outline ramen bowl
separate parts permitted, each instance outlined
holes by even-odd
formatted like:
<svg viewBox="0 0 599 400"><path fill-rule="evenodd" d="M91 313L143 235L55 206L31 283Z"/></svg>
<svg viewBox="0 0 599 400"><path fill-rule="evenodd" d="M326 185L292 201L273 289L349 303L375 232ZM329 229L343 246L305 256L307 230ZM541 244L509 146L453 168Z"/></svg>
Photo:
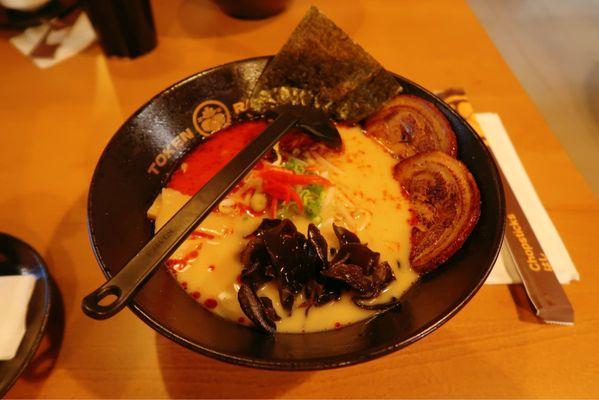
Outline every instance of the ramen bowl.
<svg viewBox="0 0 599 400"><path fill-rule="evenodd" d="M131 310L153 329L179 344L197 352L224 361L258 368L296 370L322 369L354 364L378 357L406 346L434 331L459 311L476 293L487 277L497 257L501 245L505 217L503 192L497 168L487 148L466 121L433 94L407 79L396 76L406 92L421 97L435 104L448 119L456 135L458 143L458 157L468 168L477 181L481 196L481 216L474 230L461 249L439 268L421 277L401 298L402 307L395 311L391 310L364 321L335 330L314 333L269 335L252 328L233 323L215 315L201 306L181 289L165 268L159 269L138 293L130 305ZM219 127L234 123L245 110L244 101L270 57L260 57L226 64L198 73L179 82L158 94L127 120L110 141L101 156L93 176L89 192L88 219L91 243L100 267L107 278L114 276L153 236L153 226L146 213L155 198L185 155Z"/></svg>

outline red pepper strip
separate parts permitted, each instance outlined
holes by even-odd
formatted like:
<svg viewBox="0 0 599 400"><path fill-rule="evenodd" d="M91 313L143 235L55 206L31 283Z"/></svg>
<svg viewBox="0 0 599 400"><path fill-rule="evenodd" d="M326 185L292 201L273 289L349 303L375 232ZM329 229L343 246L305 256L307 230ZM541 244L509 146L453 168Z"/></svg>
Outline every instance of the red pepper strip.
<svg viewBox="0 0 599 400"><path fill-rule="evenodd" d="M303 211L303 205L299 196L291 187L278 182L266 181L263 186L264 192L270 195L273 201L276 201L277 199L282 200L286 205L291 200L295 201L301 214Z"/></svg>
<svg viewBox="0 0 599 400"><path fill-rule="evenodd" d="M276 218L277 208L277 204L278 200L276 198L272 197L271 198L271 205L270 209L271 213L271 216L273 219Z"/></svg>
<svg viewBox="0 0 599 400"><path fill-rule="evenodd" d="M255 192L255 188L249 187L251 188L246 189L241 195L242 199L243 198L249 193L251 193L252 197Z"/></svg>
<svg viewBox="0 0 599 400"><path fill-rule="evenodd" d="M296 185L319 184L325 186L329 186L332 184L328 180L320 176L316 175L308 175L296 174L289 170L279 169L269 168L271 169L266 169L260 172L260 176L266 181L275 181L292 185Z"/></svg>
<svg viewBox="0 0 599 400"><path fill-rule="evenodd" d="M283 201L289 197L289 192L291 188L283 184L276 182L268 181L270 182L264 182L263 187L264 192L268 194L272 197Z"/></svg>
<svg viewBox="0 0 599 400"><path fill-rule="evenodd" d="M294 191L293 189L289 187L286 193L285 204L288 204L291 199L291 193L294 193Z"/></svg>
<svg viewBox="0 0 599 400"><path fill-rule="evenodd" d="M294 178L294 183L292 184L299 185L316 184L324 186L329 186L332 184L327 179L317 175L296 175Z"/></svg>
<svg viewBox="0 0 599 400"><path fill-rule="evenodd" d="M292 190L290 191L293 201L295 201L298 207L298 210L300 215L303 214L304 210L303 204L299 196L295 190Z"/></svg>

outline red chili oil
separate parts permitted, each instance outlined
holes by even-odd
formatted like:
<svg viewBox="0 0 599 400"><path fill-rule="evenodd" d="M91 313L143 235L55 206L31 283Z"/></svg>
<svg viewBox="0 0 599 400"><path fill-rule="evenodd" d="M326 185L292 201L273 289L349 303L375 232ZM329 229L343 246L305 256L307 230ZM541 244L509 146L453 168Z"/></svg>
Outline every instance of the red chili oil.
<svg viewBox="0 0 599 400"><path fill-rule="evenodd" d="M184 159L187 166L184 172L181 168L174 172L167 186L174 189L182 193L189 195L193 195L203 186L225 165L242 149L261 133L266 128L266 121L250 121L229 127L212 136L199 146Z"/></svg>
<svg viewBox="0 0 599 400"><path fill-rule="evenodd" d="M416 226L419 222L419 218L415 211L411 209L409 210L411 215L411 216L409 220L408 219L408 224L411 226Z"/></svg>
<svg viewBox="0 0 599 400"><path fill-rule="evenodd" d="M212 309L216 308L218 304L218 303L215 299L209 298L204 301L204 304L207 308Z"/></svg>

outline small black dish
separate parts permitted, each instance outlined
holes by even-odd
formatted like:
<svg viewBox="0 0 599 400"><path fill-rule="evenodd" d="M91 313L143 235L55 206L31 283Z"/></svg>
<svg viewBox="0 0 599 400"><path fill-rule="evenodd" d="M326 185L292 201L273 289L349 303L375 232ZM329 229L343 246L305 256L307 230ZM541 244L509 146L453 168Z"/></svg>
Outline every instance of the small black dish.
<svg viewBox="0 0 599 400"><path fill-rule="evenodd" d="M12 360L0 361L0 399L9 390L30 362L38 347L45 331L51 304L51 284L47 270L42 258L34 249L24 242L7 234L0 233L0 276L11 275L34 275L36 280L33 292L29 303L26 324L27 329L16 355Z"/></svg>
<svg viewBox="0 0 599 400"><path fill-rule="evenodd" d="M465 163L477 181L481 192L482 207L480 220L464 246L443 265L414 284L403 297L401 310L383 313L374 318L333 331L304 334L279 334L268 336L256 330L229 322L207 311L181 290L165 268L159 269L136 296L131 308L143 321L165 336L190 349L224 361L258 368L296 370L323 369L358 363L386 354L410 344L435 330L463 307L483 284L495 261L502 241L505 216L503 191L496 166L486 147L466 121L430 92L402 77L396 76L406 93L414 94L434 103L448 119L457 135L459 159ZM145 213L161 189L186 153L201 143L216 123L235 123L238 115L244 111L244 100L270 58L261 57L226 64L191 76L161 92L130 117L113 137L102 154L96 168L89 191L88 218L90 237L97 260L106 277L112 277L152 236L152 226Z"/></svg>
<svg viewBox="0 0 599 400"><path fill-rule="evenodd" d="M21 29L40 24L45 20L48 20L54 17L59 17L68 13L79 5L79 0L52 0L47 4L33 11L24 11L8 9L0 5L0 28L9 29Z"/></svg>

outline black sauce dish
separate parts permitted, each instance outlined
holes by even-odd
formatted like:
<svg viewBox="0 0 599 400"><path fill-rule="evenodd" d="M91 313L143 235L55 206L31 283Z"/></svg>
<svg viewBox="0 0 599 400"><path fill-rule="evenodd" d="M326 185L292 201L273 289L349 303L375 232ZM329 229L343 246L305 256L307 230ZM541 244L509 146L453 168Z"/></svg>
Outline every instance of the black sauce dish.
<svg viewBox="0 0 599 400"><path fill-rule="evenodd" d="M33 275L35 279L34 288L28 306L26 321L26 330L16 355L10 360L0 361L0 399L4 396L31 362L39 346L45 331L50 315L53 291L57 290L53 285L49 274L43 259L33 248L23 241L5 233L0 233L0 276L21 275Z"/></svg>
<svg viewBox="0 0 599 400"><path fill-rule="evenodd" d="M434 103L448 119L456 134L458 142L458 157L466 164L479 185L482 203L480 220L463 247L438 269L424 276L403 295L401 310L383 313L371 319L332 331L304 334L277 334L270 336L253 329L227 321L207 311L183 291L164 268L159 269L139 292L130 306L131 310L152 328L183 346L216 359L257 368L291 370L323 369L349 365L375 358L407 346L435 330L457 313L481 287L495 262L502 242L505 216L504 196L496 165L486 147L466 121L433 94L405 78L396 76L404 88L404 92L416 95ZM244 100L270 58L262 57L233 62L198 73L179 82L158 94L127 120L110 141L100 158L91 183L88 200L88 220L91 243L100 267L107 278L113 277L152 236L153 228L146 215L147 210L185 154L203 141L210 132L227 123L234 123L244 110Z"/></svg>

